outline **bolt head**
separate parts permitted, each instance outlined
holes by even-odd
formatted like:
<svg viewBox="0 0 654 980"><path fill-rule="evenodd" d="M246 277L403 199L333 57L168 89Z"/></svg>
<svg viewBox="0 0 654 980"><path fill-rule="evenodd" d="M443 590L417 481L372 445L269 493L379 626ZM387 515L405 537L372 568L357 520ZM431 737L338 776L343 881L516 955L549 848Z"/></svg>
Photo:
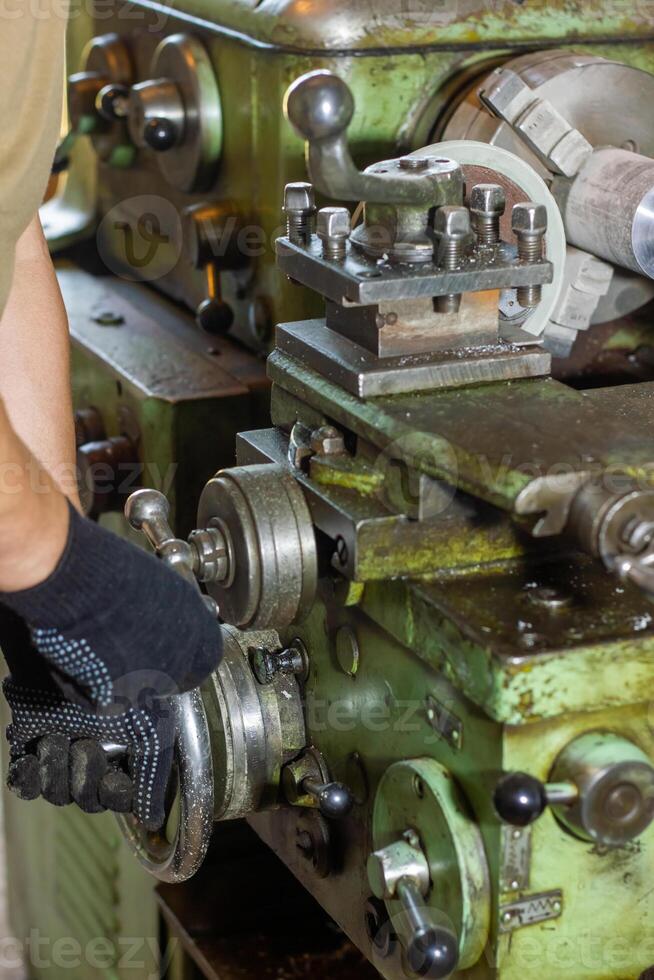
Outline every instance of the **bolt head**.
<svg viewBox="0 0 654 980"><path fill-rule="evenodd" d="M342 434L335 428L331 426L323 426L313 432L311 436L311 448L313 452L322 455L330 455L341 454L345 452L344 440Z"/></svg>
<svg viewBox="0 0 654 980"><path fill-rule="evenodd" d="M349 237L351 229L351 219L350 214L347 208L337 207L326 207L319 210L317 217L316 231L320 239L344 239Z"/></svg>
<svg viewBox="0 0 654 980"><path fill-rule="evenodd" d="M293 182L286 185L284 195L284 210L287 212L305 214L307 215L315 213L315 196L312 184L305 182Z"/></svg>
<svg viewBox="0 0 654 980"><path fill-rule="evenodd" d="M471 222L469 210L463 206L451 206L447 205L441 207L436 211L434 228L437 234L444 237L455 238L465 238L471 234Z"/></svg>
<svg viewBox="0 0 654 980"><path fill-rule="evenodd" d="M506 198L504 190L501 185L486 183L474 185L471 191L470 196L470 208L471 212L477 214L502 215L506 207Z"/></svg>
<svg viewBox="0 0 654 980"><path fill-rule="evenodd" d="M530 202L523 202L515 205L512 212L512 228L515 233L545 234L548 224L546 206Z"/></svg>

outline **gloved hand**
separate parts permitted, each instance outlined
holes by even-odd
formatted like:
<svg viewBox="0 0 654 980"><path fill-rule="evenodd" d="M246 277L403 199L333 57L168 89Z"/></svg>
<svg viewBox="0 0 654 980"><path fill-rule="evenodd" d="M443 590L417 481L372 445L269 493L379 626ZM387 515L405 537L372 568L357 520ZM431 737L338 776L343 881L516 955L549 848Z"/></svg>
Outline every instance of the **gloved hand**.
<svg viewBox="0 0 654 980"><path fill-rule="evenodd" d="M92 814L108 810L118 813L132 812L134 797L134 781L119 764L112 764L101 743L92 739L72 740L64 734L50 734L31 742L31 749L17 755L13 752L7 775L7 786L23 800L33 800L41 796L52 804L59 806L75 803L85 812Z"/></svg>
<svg viewBox="0 0 654 980"><path fill-rule="evenodd" d="M164 821L165 795L173 760L174 716L166 697L197 687L217 666L221 655L221 630L194 587L147 553L84 518L71 509L68 543L57 569L43 584L21 592L0 594L6 613L0 620L0 641L12 674L3 687L13 715L8 731L12 764L9 782L25 797L39 792L53 803L84 800L86 806L107 807L106 784L98 775L99 757L87 747L75 747L76 740L118 743L129 750L129 773L133 781L132 811L148 829L157 829ZM73 744L68 750L64 742L39 741L50 735L66 736ZM68 796L63 788L66 768L69 776ZM127 793L121 780L121 807Z"/></svg>

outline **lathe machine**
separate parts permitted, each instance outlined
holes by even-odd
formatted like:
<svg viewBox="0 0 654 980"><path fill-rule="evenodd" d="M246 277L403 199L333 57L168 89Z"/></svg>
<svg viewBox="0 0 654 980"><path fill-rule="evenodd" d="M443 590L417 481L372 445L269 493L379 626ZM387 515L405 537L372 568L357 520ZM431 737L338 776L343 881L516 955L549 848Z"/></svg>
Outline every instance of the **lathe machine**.
<svg viewBox="0 0 654 980"><path fill-rule="evenodd" d="M431 4L189 3L182 12L139 0L128 17L116 7L83 46L84 16L72 22L69 132L58 156L66 187L43 209L71 315L82 485L89 514L140 538L206 594L224 624L225 660L203 689L177 698L177 773L168 824L158 835L121 819L120 868L144 868L168 898L204 881L201 904L231 886L213 852L245 821L362 956L353 973L399 978L646 980L654 975L654 715L654 460L651 327L654 292L654 13L648 4ZM11 803L10 832L29 834L27 807ZM107 865L107 830L93 840L91 866ZM252 911L272 869L268 863L247 898ZM215 972L189 951L204 976L232 975L225 960ZM97 461L109 466L110 480L97 483ZM333 960L325 975L345 975Z"/></svg>

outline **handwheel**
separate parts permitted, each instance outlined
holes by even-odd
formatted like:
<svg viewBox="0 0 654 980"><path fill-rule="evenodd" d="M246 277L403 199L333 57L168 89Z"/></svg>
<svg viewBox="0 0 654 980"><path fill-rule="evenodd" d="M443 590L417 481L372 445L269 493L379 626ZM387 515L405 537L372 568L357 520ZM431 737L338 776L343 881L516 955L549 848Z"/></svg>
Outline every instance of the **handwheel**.
<svg viewBox="0 0 654 980"><path fill-rule="evenodd" d="M158 832L149 832L131 815L119 815L117 819L129 847L137 859L148 872L159 880L170 883L178 883L188 880L197 872L204 860L212 834L214 806L213 771L210 739L205 710L200 691L196 690L171 698L175 711L176 731L174 747L176 786L171 787L171 801L165 826Z"/></svg>

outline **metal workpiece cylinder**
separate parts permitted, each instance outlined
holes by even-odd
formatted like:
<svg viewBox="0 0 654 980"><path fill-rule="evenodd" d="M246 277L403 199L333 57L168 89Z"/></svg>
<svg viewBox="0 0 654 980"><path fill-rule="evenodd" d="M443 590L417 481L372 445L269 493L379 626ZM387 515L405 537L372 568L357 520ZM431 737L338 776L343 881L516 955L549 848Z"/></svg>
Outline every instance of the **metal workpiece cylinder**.
<svg viewBox="0 0 654 980"><path fill-rule="evenodd" d="M610 147L596 150L590 157L570 185L555 181L554 191L561 208L569 243L608 261L654 279L654 159L625 150Z"/></svg>

